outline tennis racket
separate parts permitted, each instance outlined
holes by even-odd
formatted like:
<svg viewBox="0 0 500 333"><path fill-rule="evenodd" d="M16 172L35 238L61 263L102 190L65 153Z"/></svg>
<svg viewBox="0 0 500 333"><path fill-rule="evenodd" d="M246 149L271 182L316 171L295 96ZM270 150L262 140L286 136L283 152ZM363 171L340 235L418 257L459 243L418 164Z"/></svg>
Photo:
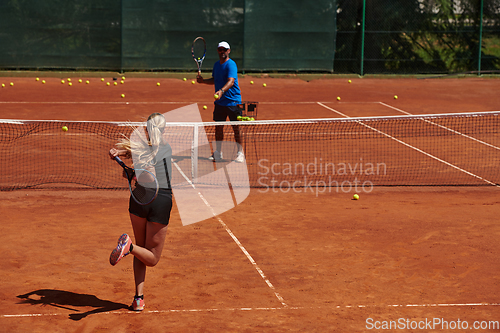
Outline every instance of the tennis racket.
<svg viewBox="0 0 500 333"><path fill-rule="evenodd" d="M143 169L134 169L127 166L117 155L114 159L123 168L127 179L129 184L129 189L133 199L140 205L146 205L154 201L158 194L159 186L157 179L154 174L147 170Z"/></svg>
<svg viewBox="0 0 500 333"><path fill-rule="evenodd" d="M193 58L197 65L198 70L198 74L201 74L201 69L202 63L205 58L206 54L206 43L203 37L198 37L193 41L192 48L192 54Z"/></svg>

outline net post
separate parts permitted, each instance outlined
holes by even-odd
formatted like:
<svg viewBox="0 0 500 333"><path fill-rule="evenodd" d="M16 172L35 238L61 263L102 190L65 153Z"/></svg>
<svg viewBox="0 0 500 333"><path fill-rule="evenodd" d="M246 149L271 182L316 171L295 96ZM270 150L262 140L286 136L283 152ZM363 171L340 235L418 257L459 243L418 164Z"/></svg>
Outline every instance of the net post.
<svg viewBox="0 0 500 333"><path fill-rule="evenodd" d="M196 183L197 178L198 164L198 154L199 132L199 124L194 124L193 129L193 140L191 146L191 168L192 184Z"/></svg>

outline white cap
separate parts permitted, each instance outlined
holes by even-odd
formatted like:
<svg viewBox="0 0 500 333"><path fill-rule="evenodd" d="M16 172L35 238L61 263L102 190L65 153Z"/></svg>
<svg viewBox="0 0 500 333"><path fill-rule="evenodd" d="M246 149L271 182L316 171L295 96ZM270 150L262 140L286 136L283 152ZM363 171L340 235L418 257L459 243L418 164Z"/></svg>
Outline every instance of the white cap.
<svg viewBox="0 0 500 333"><path fill-rule="evenodd" d="M226 49L230 49L230 45L227 42L223 41L218 44L218 48L222 47Z"/></svg>

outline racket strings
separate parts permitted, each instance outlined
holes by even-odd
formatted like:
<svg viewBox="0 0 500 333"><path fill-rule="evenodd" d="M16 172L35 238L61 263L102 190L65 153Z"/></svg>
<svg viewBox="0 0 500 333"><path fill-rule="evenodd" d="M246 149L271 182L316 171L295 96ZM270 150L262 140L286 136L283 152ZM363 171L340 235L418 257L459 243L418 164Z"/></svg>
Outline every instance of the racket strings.
<svg viewBox="0 0 500 333"><path fill-rule="evenodd" d="M202 40L198 40L194 42L193 47L193 54L196 60L199 61L203 59L205 54L205 44Z"/></svg>
<svg viewBox="0 0 500 333"><path fill-rule="evenodd" d="M147 172L143 171L143 172L139 174L135 181L131 185L131 192L135 200L140 204L147 204L153 201L157 195L158 187L157 181L153 175Z"/></svg>

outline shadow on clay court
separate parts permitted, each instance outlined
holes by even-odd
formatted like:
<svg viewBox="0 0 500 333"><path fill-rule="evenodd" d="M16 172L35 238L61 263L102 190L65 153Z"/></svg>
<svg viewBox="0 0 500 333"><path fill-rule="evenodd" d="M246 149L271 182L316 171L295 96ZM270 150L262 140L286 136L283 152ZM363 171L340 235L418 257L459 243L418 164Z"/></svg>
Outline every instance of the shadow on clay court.
<svg viewBox="0 0 500 333"><path fill-rule="evenodd" d="M68 315L71 320L80 320L89 315L94 314L122 309L129 309L129 306L124 304L100 299L94 295L82 294L59 290L47 289L40 289L26 294L18 295L18 298L23 299L18 303L22 304L25 303L35 305L40 304L43 306L47 305L76 312ZM90 307L95 309L84 312L80 312L80 310L71 307Z"/></svg>

